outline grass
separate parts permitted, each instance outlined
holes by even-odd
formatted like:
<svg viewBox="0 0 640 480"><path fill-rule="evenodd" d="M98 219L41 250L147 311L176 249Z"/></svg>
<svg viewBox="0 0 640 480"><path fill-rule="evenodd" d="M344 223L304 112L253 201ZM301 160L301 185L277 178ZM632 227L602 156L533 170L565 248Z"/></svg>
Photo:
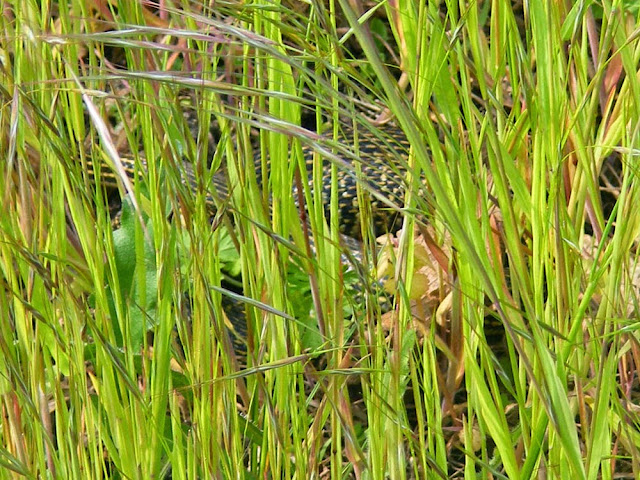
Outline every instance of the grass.
<svg viewBox="0 0 640 480"><path fill-rule="evenodd" d="M517 2L385 2L356 13L351 2L216 2L210 8L196 2L165 2L161 8L138 2L2 2L0 144L4 213L0 218L0 349L0 478L176 478L637 478L640 468L638 426L637 240L639 232L636 166L640 88L637 75L637 9L629 2L559 4L531 1L523 14ZM368 156L359 146L373 136L387 140L388 127L374 120L383 104L411 143L410 155L398 150L394 163L407 167L405 198L389 198L363 180L357 192L363 221L361 261L345 261L340 232L338 184L344 158L355 159L348 172L361 180ZM123 154L133 154L140 172L132 182L120 173L120 190L125 198L120 230L112 229L106 192L87 175L87 161L102 158L101 170L118 174ZM371 199L380 198L406 214L392 248L379 249L369 221ZM247 314L246 365L235 355L228 297L239 297ZM598 176L611 155L621 161L612 201L601 200ZM321 191L324 157L332 160L330 215L326 219ZM387 312L380 304L375 270L383 272L393 308ZM306 150L315 151L311 190L302 179ZM220 167L227 173L229 196L216 191L214 176ZM185 186L183 158L192 161L196 188ZM267 182L254 169L254 154L271 165ZM345 125L358 131L352 145L339 140ZM503 352L496 349L495 329L505 336ZM211 197L218 213L210 219Z"/></svg>

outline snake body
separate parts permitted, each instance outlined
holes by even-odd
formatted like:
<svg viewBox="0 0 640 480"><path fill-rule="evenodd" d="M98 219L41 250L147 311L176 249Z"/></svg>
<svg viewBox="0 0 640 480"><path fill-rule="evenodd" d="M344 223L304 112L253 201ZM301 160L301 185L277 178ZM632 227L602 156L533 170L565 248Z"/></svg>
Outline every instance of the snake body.
<svg viewBox="0 0 640 480"><path fill-rule="evenodd" d="M332 190L331 167L332 162L337 163L338 210L340 221L340 231L343 235L356 239L361 238L361 228L360 207L358 203L357 188L359 181L364 190L371 193L372 224L373 232L377 235L395 231L399 228L398 211L389 205L398 206L403 204L409 144L402 130L394 126L386 127L383 136L375 135L368 130L355 131L351 128L344 128L335 143L329 136L323 136L319 143L326 143L327 149L337 144L336 152L331 159L323 158L322 195L326 218L329 218L329 208ZM119 176L107 165L103 162L100 168L100 184L107 189L117 189L120 182ZM181 166L183 182L193 189L197 189L196 177L190 163L184 162ZM313 191L311 176L314 163L314 150L309 144L302 148L310 186ZM224 173L216 173L213 178L217 197L228 195L228 183ZM136 161L129 157L123 157L119 160L125 172L130 179L134 178L136 171ZM259 185L262 182L260 155L255 155L253 162ZM90 160L87 165L89 174L95 181L97 175L94 163ZM207 199L208 206L214 211L215 203L211 195ZM360 173L356 173L356 164L359 164Z"/></svg>
<svg viewBox="0 0 640 480"><path fill-rule="evenodd" d="M337 165L338 211L340 218L340 230L344 237L346 246L356 254L362 229L358 199L358 182L371 194L371 227L376 235L397 230L400 226L397 209L390 208L390 205L403 205L409 145L403 131L394 126L387 126L383 136L375 135L368 130L356 131L350 128L344 128L336 141L328 136L321 137L320 143L328 145L327 149L336 152L322 157L322 198L327 219L332 191L332 162ZM244 354L246 350L246 320L241 302L223 296L223 308L232 326L231 336L236 353ZM98 171L93 162L88 161L88 172L92 179L108 190L117 189L122 180L111 167L102 163ZM192 165L185 162L179 166L184 184L195 191L198 187ZM228 181L224 173L217 173L212 177L217 198L227 196L229 190ZM316 151L310 144L302 148L310 186ZM128 178L133 179L139 166L133 158L124 157L119 161ZM261 157L257 155L252 159L259 185L263 183ZM213 214L216 208L213 196L208 195L207 204ZM145 160L138 160L144 164Z"/></svg>

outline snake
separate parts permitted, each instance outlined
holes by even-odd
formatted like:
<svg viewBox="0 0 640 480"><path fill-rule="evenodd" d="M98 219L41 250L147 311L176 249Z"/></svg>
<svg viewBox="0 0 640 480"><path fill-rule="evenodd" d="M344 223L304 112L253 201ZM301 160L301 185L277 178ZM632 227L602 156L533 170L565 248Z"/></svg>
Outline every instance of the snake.
<svg viewBox="0 0 640 480"><path fill-rule="evenodd" d="M323 158L322 173L322 201L325 208L325 218L329 218L329 212L332 189L332 177L330 165L335 162L338 166L337 176L339 227L340 233L349 238L360 240L362 227L358 199L358 184L371 193L372 225L374 234L394 233L400 228L398 206L403 204L406 185L407 163L410 145L403 131L396 126L385 127L383 135L378 135L367 129L357 130L349 126L342 128L336 142L328 135L323 135L316 144L341 145L333 159ZM101 186L110 191L116 191L121 185L121 176L102 159L98 175L93 158L88 158L87 171L94 183L98 183L97 175ZM217 198L229 196L228 181L224 172L218 172L212 178ZM308 144L302 148L310 189L313 194L312 172L314 164L314 147ZM184 162L181 166L183 182L195 192L198 187L192 163ZM136 161L132 156L122 156L119 161L129 179L134 180L137 170ZM262 184L262 163L260 154L253 156L253 164L259 184ZM213 214L216 208L214 196L209 194L206 199L207 206ZM360 163L361 173L355 174L356 163ZM357 152L349 147L357 144ZM146 161L142 158L142 167L146 168ZM292 195L296 195L295 186Z"/></svg>
<svg viewBox="0 0 640 480"><path fill-rule="evenodd" d="M316 142L303 145L302 150L309 186L313 190L312 174L318 145L328 145L327 149L321 149L322 163L321 195L325 211L325 218L329 218L330 202L332 191L332 163L337 165L337 176L339 228L345 248L350 250L351 257L359 258L360 241L363 228L358 197L359 186L371 193L371 214L370 218L372 231L376 236L386 233L395 233L401 225L399 209L392 206L402 205L406 188L405 180L408 169L407 163L410 145L403 131L395 125L387 125L382 132L366 128L358 129L343 125L338 136L322 135ZM122 169L119 174L102 159L98 170L94 161L90 159L87 164L87 170L91 179L108 191L120 190L123 172L132 181L140 167L146 168L146 160L123 156L119 159ZM236 354L242 358L246 354L246 340L247 334L246 317L242 303L223 294L222 307L231 324L231 337ZM216 195L207 194L206 200L207 207L213 217L216 211L215 198L228 197L230 188L227 176L223 170L213 174L212 182ZM194 191L198 188L193 165L185 160L179 167L183 183ZM256 153L253 157L253 164L259 186L263 186L262 157ZM330 153L330 146L334 147L335 154ZM296 187L291 193L297 198ZM267 162L267 176L269 175L269 166Z"/></svg>

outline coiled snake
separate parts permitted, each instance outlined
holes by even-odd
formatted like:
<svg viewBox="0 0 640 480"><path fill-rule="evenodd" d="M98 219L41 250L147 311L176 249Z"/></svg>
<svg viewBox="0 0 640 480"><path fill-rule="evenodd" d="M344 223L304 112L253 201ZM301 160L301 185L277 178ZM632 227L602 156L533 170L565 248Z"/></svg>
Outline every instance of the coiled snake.
<svg viewBox="0 0 640 480"><path fill-rule="evenodd" d="M357 240L361 235L360 207L358 203L358 182L363 182L366 189L371 192L371 216L373 232L377 235L396 231L401 225L398 212L388 205L403 205L409 145L403 131L394 126L387 126L381 137L364 128L355 132L352 128L344 128L337 140L336 154L332 160L323 159L322 198L328 219L332 185L330 165L332 161L338 164L338 208L340 219L340 231L345 237L347 247L355 250L359 244ZM233 327L233 339L236 352L245 353L246 321L242 304L223 296L223 308ZM107 189L118 189L119 177L114 170L103 163L99 168L100 184ZM217 197L228 195L228 182L224 173L216 173L213 178ZM198 188L192 165L186 162L181 166L183 182L191 188ZM310 185L311 174L314 162L314 151L309 145L302 148ZM127 176L133 179L136 171L136 162L131 158L123 157L120 162ZM259 183L261 183L261 158L257 154L254 158L254 165ZM95 178L96 172L94 162L88 161L88 170L91 177ZM213 213L216 207L213 197L208 196L207 205ZM336 146L327 135L320 139L330 145ZM356 161L360 163L360 173L355 175Z"/></svg>

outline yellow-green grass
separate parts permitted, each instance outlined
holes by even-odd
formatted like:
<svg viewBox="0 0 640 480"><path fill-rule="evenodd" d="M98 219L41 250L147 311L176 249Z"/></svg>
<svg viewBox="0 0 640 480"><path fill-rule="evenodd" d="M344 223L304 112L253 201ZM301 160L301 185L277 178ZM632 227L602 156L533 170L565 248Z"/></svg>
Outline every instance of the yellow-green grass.
<svg viewBox="0 0 640 480"><path fill-rule="evenodd" d="M4 2L0 51L0 147L4 211L0 218L0 396L0 478L162 478L233 478L608 478L638 475L637 361L635 248L639 225L636 165L640 96L636 10L628 2L564 5L530 1L523 15L509 2L384 2L358 13L351 2L214 2L176 2L157 12L136 2ZM362 105L387 107L411 144L406 198L393 206L405 212L394 261L387 271L395 315L383 315L374 279L377 251L367 201L378 191L363 181L359 197L364 223L361 269L346 269L339 231L337 175L342 154L358 155L358 145L341 145L339 131L346 126L382 138L386 129L365 116ZM86 175L87 161L103 158L108 171L118 172L118 155L127 150L138 156L140 176L120 183L125 205L120 231L113 231L104 190ZM222 302L232 275L247 312L247 365L233 353ZM622 161L620 194L610 218L601 209L597 177L603 161L614 152ZM429 231L429 256L440 260L433 311L415 308L424 290L420 236ZM303 188L304 215L298 212L291 185L305 185L302 146L317 152L313 189ZM321 198L322 158L334 159L333 198L326 219ZM485 323L497 319L505 332L506 352L497 352ZM232 187L228 198L217 196L211 178L222 166ZM187 92L192 98L199 129L192 133L180 97ZM254 154L271 164L269 181L257 184L254 166ZM184 159L194 164L196 190L182 184ZM217 125L218 144L207 142L211 122ZM415 331L416 311L428 329ZM212 194L218 207L213 220L208 202Z"/></svg>

